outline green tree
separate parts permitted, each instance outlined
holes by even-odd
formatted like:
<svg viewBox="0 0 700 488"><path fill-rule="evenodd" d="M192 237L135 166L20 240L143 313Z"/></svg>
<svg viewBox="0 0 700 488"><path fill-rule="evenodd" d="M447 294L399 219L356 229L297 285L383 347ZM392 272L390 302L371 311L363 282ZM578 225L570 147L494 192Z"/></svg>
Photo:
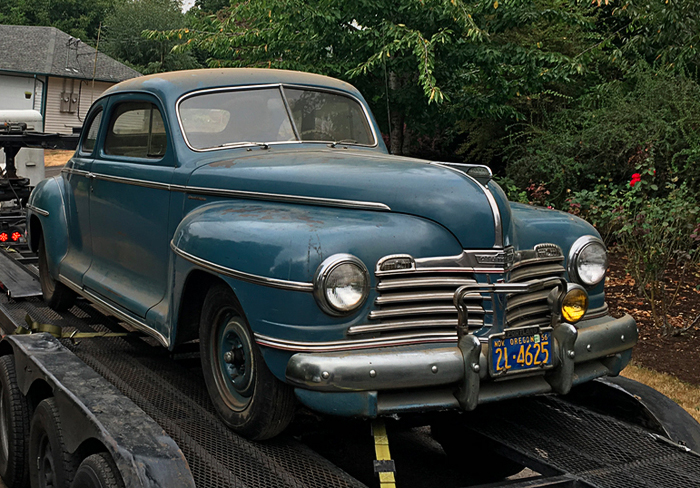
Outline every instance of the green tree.
<svg viewBox="0 0 700 488"><path fill-rule="evenodd" d="M143 73L148 73L200 67L199 63L187 54L171 52L174 41L147 39L140 34L146 29L178 29L185 25L185 17L181 10L181 0L122 0L105 19L102 46L106 54L130 64Z"/></svg>
<svg viewBox="0 0 700 488"><path fill-rule="evenodd" d="M578 30L588 20L566 0L467 1L463 0L360 0L354 3L337 0L260 0L236 4L218 15L199 19L187 29L151 34L152 39L183 40L175 51L197 48L207 53L209 66L255 66L302 70L330 75L353 82L368 99L386 133L388 129L387 117L391 119L392 153L406 152L406 137L429 139L437 134L455 134L450 129L459 118L482 116L497 118L524 117L512 102L512 98L540 92L556 81L566 82L584 70L579 62L559 50L543 46L521 33L534 29L549 19Z"/></svg>
<svg viewBox="0 0 700 488"><path fill-rule="evenodd" d="M121 0L3 0L0 4L0 24L44 26L50 26L55 27L89 44L94 46L100 22Z"/></svg>

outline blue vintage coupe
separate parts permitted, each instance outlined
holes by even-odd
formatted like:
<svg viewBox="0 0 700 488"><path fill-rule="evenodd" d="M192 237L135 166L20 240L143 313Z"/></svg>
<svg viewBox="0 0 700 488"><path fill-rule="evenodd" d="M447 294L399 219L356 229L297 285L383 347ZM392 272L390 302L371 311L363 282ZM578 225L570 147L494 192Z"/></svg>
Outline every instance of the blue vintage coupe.
<svg viewBox="0 0 700 488"><path fill-rule="evenodd" d="M249 69L215 69L161 74L132 79L110 88L90 109L77 151L58 177L42 181L32 193L28 207L29 241L38 254L43 298L56 310L69 308L78 294L131 327L148 333L169 349L198 339L204 377L216 410L233 430L254 440L279 434L291 420L296 401L325 414L366 417L450 409L473 410L479 404L545 392L567 393L573 385L606 375L616 375L629 362L638 331L632 317L611 318L604 300L603 284L607 265L606 248L592 225L563 212L509 203L487 167L417 160L389 155L365 101L353 86L328 77L289 71Z"/></svg>

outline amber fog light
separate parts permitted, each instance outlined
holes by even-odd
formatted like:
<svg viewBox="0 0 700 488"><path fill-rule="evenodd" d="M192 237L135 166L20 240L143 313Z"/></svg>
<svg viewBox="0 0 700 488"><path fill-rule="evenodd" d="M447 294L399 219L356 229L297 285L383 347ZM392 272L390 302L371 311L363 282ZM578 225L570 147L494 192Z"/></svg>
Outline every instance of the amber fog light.
<svg viewBox="0 0 700 488"><path fill-rule="evenodd" d="M562 301L561 310L562 316L568 323L576 323L583 317L587 310L588 306L588 297L587 293L583 288L576 286L570 287Z"/></svg>

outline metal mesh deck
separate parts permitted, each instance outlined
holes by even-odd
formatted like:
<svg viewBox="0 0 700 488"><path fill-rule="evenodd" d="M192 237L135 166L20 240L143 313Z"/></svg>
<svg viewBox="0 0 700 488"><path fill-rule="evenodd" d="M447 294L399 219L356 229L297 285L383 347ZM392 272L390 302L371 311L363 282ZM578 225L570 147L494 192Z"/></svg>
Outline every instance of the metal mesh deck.
<svg viewBox="0 0 700 488"><path fill-rule="evenodd" d="M197 486L202 488L235 487L292 487L296 488L359 487L365 486L312 450L289 436L282 436L264 443L251 442L235 434L220 422L211 403L198 368L190 368L169 359L167 350L139 338L100 338L83 340L77 347L64 340L66 345L86 363L113 384L158 423L179 445L188 462ZM16 321L23 322L26 312L35 320L85 332L95 331L120 330L111 318L106 317L84 302L59 315L47 307L39 298L16 302L2 298L4 304Z"/></svg>
<svg viewBox="0 0 700 488"><path fill-rule="evenodd" d="M518 453L543 464L574 476L600 488L625 488L700 487L700 456L649 432L607 416L599 414L552 396L519 400L477 409L469 423L470 428Z"/></svg>

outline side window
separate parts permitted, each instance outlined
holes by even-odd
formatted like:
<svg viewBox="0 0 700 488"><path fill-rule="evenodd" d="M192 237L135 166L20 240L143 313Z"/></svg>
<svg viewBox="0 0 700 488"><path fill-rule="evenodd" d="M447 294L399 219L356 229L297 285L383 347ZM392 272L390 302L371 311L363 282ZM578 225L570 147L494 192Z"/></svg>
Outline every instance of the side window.
<svg viewBox="0 0 700 488"><path fill-rule="evenodd" d="M81 152L86 153L92 153L95 147L97 137L103 113L101 109L93 118L90 123L87 129L86 135L83 141L82 145Z"/></svg>
<svg viewBox="0 0 700 488"><path fill-rule="evenodd" d="M142 158L150 158L159 159L166 153L167 141L164 124L160 111L150 102L127 102L117 105L113 112L108 129L104 148L105 154Z"/></svg>

